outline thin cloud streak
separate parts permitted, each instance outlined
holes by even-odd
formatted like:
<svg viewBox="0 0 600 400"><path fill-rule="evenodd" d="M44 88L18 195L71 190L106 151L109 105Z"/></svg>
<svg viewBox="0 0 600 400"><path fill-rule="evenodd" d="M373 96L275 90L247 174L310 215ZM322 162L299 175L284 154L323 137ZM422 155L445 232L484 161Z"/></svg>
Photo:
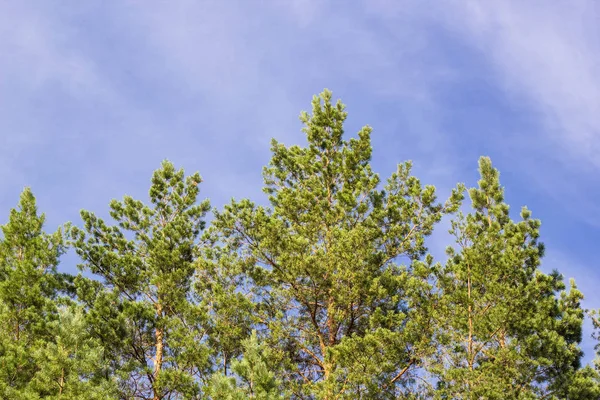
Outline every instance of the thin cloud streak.
<svg viewBox="0 0 600 400"><path fill-rule="evenodd" d="M600 227L600 218L590 215L600 215L596 199L600 161L597 154L600 149L600 121L597 117L597 111L600 107L600 46L595 39L600 33L596 23L600 10L596 2L581 2L575 3L543 2L492 1L484 3L469 1L459 7L449 8L441 20L449 30L473 45L488 61L495 72L495 79L514 103L528 107L532 116L538 120L538 130L522 132L505 145L505 154L515 160L515 170L526 176L543 192L555 198L566 210L586 223Z"/></svg>

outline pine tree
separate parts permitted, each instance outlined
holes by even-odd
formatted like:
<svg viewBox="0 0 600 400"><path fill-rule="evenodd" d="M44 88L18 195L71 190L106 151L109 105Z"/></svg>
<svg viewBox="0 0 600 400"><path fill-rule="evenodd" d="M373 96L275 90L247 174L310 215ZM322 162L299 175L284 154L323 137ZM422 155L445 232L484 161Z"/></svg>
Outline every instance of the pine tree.
<svg viewBox="0 0 600 400"><path fill-rule="evenodd" d="M580 307L581 294L572 282L570 291L566 291L562 278L557 272L547 275L538 270L545 248L539 241L539 221L531 218L531 212L524 207L521 213L522 221L514 222L509 215L509 207L504 201L504 191L500 184L498 171L492 167L490 159L483 157L479 163L481 178L478 188L469 189L473 212L465 216L461 214L452 223L452 231L459 249L448 248L448 264L438 272L438 290L442 294L437 316L440 326L436 336L437 354L430 369L438 386L432 397L443 399L516 399L543 398L547 399L572 398L568 394L571 382L578 374L582 352L579 348L584 311Z"/></svg>
<svg viewBox="0 0 600 400"><path fill-rule="evenodd" d="M240 262L251 277L260 326L269 332L267 340L277 353L282 367L288 370L287 386L293 398L395 398L412 379L422 357L430 351L429 342L433 291L428 279L432 270L430 263L417 261L426 253L425 239L444 214L456 210L462 197L461 190L455 190L446 204L438 204L433 186L422 186L419 180L410 174L411 163L402 163L381 190L379 176L371 170L370 127L363 128L354 139L344 140L343 124L347 116L342 103L331 104L331 92L326 91L313 99L312 116L305 112L301 116L308 142L307 147L285 146L273 140L271 163L264 169L265 191L269 196L270 207L258 206L248 200L233 202L217 215L213 225L226 254L237 253ZM402 256L410 264L406 267L397 262Z"/></svg>
<svg viewBox="0 0 600 400"><path fill-rule="evenodd" d="M88 309L88 318L94 329L94 334L111 353L109 361L113 372L120 378L121 397L159 400L170 398L197 398L200 394L199 380L206 375L208 352L204 338L205 313L192 298L192 283L198 255L199 236L205 224L204 217L209 208L208 201L197 202L201 179L198 173L185 177L183 170L177 170L167 161L154 173L150 190L150 206L125 195L123 202L114 200L110 204L110 214L117 224L110 226L91 212L83 211L84 230L73 229L74 246L85 263L81 267L101 278L101 282L78 277L78 295Z"/></svg>
<svg viewBox="0 0 600 400"><path fill-rule="evenodd" d="M249 338L242 341L243 355L241 360L232 360L231 367L234 377L228 377L221 373L214 375L209 392L210 392L210 398L217 400L243 400L247 399L266 400L282 400L286 397L282 396L281 381L276 378L274 373L270 368L269 363L272 353L265 343L260 343L255 331Z"/></svg>
<svg viewBox="0 0 600 400"><path fill-rule="evenodd" d="M105 400L117 397L116 386L111 378L105 379L104 350L98 340L91 337L81 308L74 306L60 308L59 313L59 318L52 323L54 339L33 352L33 356L39 368L28 386L26 391L34 398L70 400Z"/></svg>
<svg viewBox="0 0 600 400"><path fill-rule="evenodd" d="M581 369L573 380L571 387L572 394L571 394L570 398L577 399L596 399L600 398L600 318L599 320L600 310L594 309L592 310L587 310L587 315L591 320L593 328L592 339L596 341L596 356L593 361L593 365L588 365Z"/></svg>
<svg viewBox="0 0 600 400"><path fill-rule="evenodd" d="M258 322L255 312L255 305L252 300L250 291L250 283L236 257L217 245L218 237L210 230L203 238L204 245L202 254L197 265L197 273L194 287L196 300L206 312L206 325L207 341L211 350L210 364L226 377L230 374L230 363L243 353L243 343L250 335L252 331L252 326Z"/></svg>
<svg viewBox="0 0 600 400"><path fill-rule="evenodd" d="M40 367L32 354L54 338L51 326L58 317L57 300L62 290L67 288L68 279L56 270L60 257L65 250L61 228L50 235L43 231L45 216L37 212L36 201L30 189L25 189L21 195L18 208L11 210L8 223L2 226L3 237L0 241L0 397L13 399L26 398L25 389Z"/></svg>

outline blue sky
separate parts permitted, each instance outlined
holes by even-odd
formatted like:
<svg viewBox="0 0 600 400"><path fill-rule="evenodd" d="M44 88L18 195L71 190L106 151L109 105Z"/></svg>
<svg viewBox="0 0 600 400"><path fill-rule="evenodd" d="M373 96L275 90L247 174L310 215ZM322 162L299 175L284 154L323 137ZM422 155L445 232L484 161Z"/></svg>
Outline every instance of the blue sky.
<svg viewBox="0 0 600 400"><path fill-rule="evenodd" d="M5 0L0 2L0 204L2 223L25 185L32 187L52 229L66 220L78 223L81 207L106 215L108 200L128 194L145 199L152 171L166 158L190 172L199 170L204 178L203 193L218 207L232 197L250 197L260 201L261 167L269 161L269 141L273 137L287 144L304 143L297 114L310 106L311 96L328 87L346 103L349 114L347 134L354 134L364 123L373 126L374 166L385 178L398 162L411 159L422 182L435 184L444 195L458 180L473 186L477 179L477 157L488 154L500 170L508 201L516 211L526 204L543 223L542 234L548 250L544 270L558 269L568 278L573 276L586 296L585 307L600 307L599 278L595 252L600 230L599 173L600 111L600 3L593 1L391 1L244 0L236 1L96 1L46 2ZM431 240L431 248L438 253L445 244L442 235ZM73 259L67 258L62 268L74 272ZM588 340L585 348L589 360L593 350Z"/></svg>

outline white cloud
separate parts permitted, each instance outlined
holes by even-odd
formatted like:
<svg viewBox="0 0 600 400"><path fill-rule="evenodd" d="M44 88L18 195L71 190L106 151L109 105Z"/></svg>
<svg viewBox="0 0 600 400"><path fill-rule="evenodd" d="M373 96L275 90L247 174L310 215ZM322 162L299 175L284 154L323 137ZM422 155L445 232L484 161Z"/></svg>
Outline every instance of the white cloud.
<svg viewBox="0 0 600 400"><path fill-rule="evenodd" d="M514 115L505 114L501 118L522 118L528 122L510 127L517 130L499 134L491 119L489 130L479 132L476 139L469 130L455 135L462 135L464 143L473 142L470 146L479 146L476 141L484 142L502 157L505 173L516 176L559 204L562 210L591 225L600 226L600 207L596 199L600 193L596 178L600 169L600 120L597 116L600 105L600 43L596 39L600 34L597 22L600 10L596 1L564 2L501 0L479 1L469 0L414 4L410 2L400 4L387 0L374 0L369 8L379 22L392 26L402 25L406 21L416 21L419 28L413 36L419 40L427 29L437 29L453 43L460 43L475 51L475 64L466 63L467 68L478 64L477 71L449 69L445 80L457 78L468 81L470 73L474 72L491 86L502 90ZM440 104L434 87L423 86L433 99L433 110L452 113L459 111L451 104ZM444 138L442 133L428 136L431 143ZM460 159L462 155L452 151L451 146L448 152L451 158ZM452 63L453 53L447 53L443 63ZM470 108L471 118L477 119L476 110ZM427 51L420 51L418 57L427 57Z"/></svg>
<svg viewBox="0 0 600 400"><path fill-rule="evenodd" d="M556 149L567 150L569 158L576 157L600 168L600 160L596 155L600 147L600 121L597 117L597 111L600 107L600 44L596 39L598 35L597 18L600 11L593 2L501 1L477 2L464 2L464 8L456 13L448 13L450 22L455 30L461 31L489 58L507 89L514 94L528 99L532 108L539 110L544 116L546 138L556 143Z"/></svg>
<svg viewBox="0 0 600 400"><path fill-rule="evenodd" d="M587 223L600 227L600 208L596 200L598 193L596 177L600 168L600 120L597 116L600 105L600 43L596 39L600 33L597 22L600 11L597 2L495 1L442 2L438 12L432 12L434 21L440 23L453 35L474 47L495 73L488 79L502 87L515 109L528 113L528 120L535 121L533 131L519 132L516 138L509 135L498 146L508 158L514 160L512 173L522 174L544 194L553 198L568 212Z"/></svg>
<svg viewBox="0 0 600 400"><path fill-rule="evenodd" d="M17 83L34 94L51 86L55 85L77 98L106 97L112 102L114 94L95 64L81 53L74 43L78 32L55 18L53 13L40 7L31 7L24 2L11 2L3 5L0 9L0 46L2 53L0 84L4 86Z"/></svg>
<svg viewBox="0 0 600 400"><path fill-rule="evenodd" d="M71 219L77 215L79 204L73 204L85 198L99 201L94 192L100 188L109 189L119 187L121 182L108 172L115 172L115 160L126 154L136 153L128 145L141 139L149 140L155 133L155 127L144 110L128 100L107 74L106 65L99 64L86 44L78 18L90 11L83 7L36 7L26 2L10 2L0 4L0 138L3 144L0 148L0 173L3 189L0 203L7 208L14 205L20 189L25 185L32 186L42 209L51 210L50 221ZM129 168L134 169L135 165L129 157Z"/></svg>

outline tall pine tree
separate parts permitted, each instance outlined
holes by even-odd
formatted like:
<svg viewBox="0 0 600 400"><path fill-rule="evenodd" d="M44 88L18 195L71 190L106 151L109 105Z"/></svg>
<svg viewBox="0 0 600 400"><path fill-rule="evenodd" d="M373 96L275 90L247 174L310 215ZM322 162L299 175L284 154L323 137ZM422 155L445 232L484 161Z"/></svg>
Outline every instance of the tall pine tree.
<svg viewBox="0 0 600 400"><path fill-rule="evenodd" d="M74 229L75 248L83 260L83 268L99 277L101 282L78 277L79 296L88 308L88 317L94 328L95 336L100 339L105 347L112 350L110 362L121 383L121 397L158 400L176 398L198 398L200 391L200 382L207 370L208 350L205 345L204 314L192 297L192 283L198 254L199 236L205 224L204 217L209 207L208 201L198 202L200 176L198 172L185 178L183 170L176 170L170 162L164 162L152 177L149 206L126 195L123 201L113 200L110 204L110 214L117 224L110 226L91 212L83 211L84 230Z"/></svg>
<svg viewBox="0 0 600 400"><path fill-rule="evenodd" d="M418 261L426 252L425 239L444 214L457 210L462 195L460 189L444 204L438 204L433 186L424 186L410 173L411 163L401 164L382 189L379 176L371 170L370 127L363 128L355 139L345 140L343 126L346 116L343 104L331 102L331 92L326 91L312 101L312 114L303 113L301 117L308 142L307 147L285 146L273 140L272 147L273 157L264 175L270 207L258 206L248 200L230 203L216 218L213 228L229 255L235 252L253 280L254 296L264 338L278 353L282 367L288 370L286 385L293 398L345 399L366 398L394 398L411 384L422 357L430 351L431 299L435 295L428 281L432 265ZM397 263L402 256L409 266Z"/></svg>
<svg viewBox="0 0 600 400"><path fill-rule="evenodd" d="M45 233L43 229L46 216L38 214L35 198L30 189L24 189L17 208L10 211L9 222L1 227L3 236L0 243L0 397L14 399L27 398L28 386L40 367L34 356L35 352L54 338L52 324L58 317L57 299L67 284L66 276L58 273L56 269L65 248L61 229L51 234Z"/></svg>
<svg viewBox="0 0 600 400"><path fill-rule="evenodd" d="M443 399L530 399L537 398L554 399L573 398L568 395L573 380L580 366L581 351L579 347L583 317L583 311L580 307L581 294L573 284L570 291L566 291L562 278L557 272L547 275L538 270L545 248L539 241L540 221L530 218L531 212L524 207L521 213L521 221L515 222L509 217L509 207L504 201L504 191L500 184L498 171L493 167L489 158L482 157L479 163L481 178L478 187L469 190L473 211L465 216L461 214L452 223L452 231L458 247L448 249L449 262L438 273L438 288L442 296L436 315L440 325L436 338L437 352L430 370L437 385L432 397Z"/></svg>

